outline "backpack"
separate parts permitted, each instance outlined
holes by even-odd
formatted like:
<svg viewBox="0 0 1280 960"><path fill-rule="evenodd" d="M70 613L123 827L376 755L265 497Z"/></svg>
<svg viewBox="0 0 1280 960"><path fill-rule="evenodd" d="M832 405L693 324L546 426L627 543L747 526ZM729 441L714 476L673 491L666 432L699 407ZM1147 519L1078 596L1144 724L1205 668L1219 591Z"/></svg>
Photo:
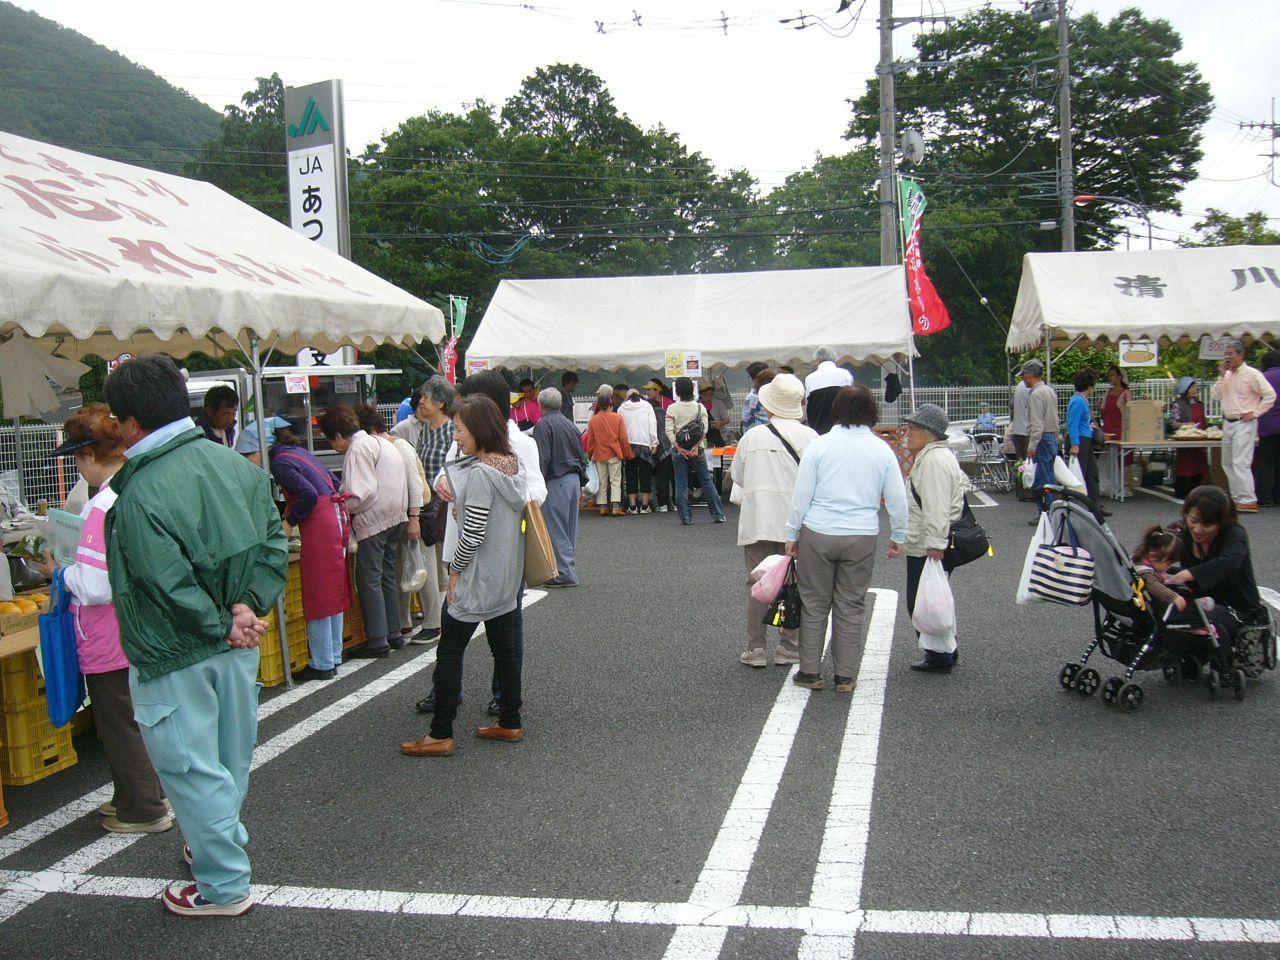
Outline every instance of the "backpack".
<svg viewBox="0 0 1280 960"><path fill-rule="evenodd" d="M705 409L699 404L698 415L676 431L675 438L677 446L684 450L694 450L702 441L705 435L704 417Z"/></svg>

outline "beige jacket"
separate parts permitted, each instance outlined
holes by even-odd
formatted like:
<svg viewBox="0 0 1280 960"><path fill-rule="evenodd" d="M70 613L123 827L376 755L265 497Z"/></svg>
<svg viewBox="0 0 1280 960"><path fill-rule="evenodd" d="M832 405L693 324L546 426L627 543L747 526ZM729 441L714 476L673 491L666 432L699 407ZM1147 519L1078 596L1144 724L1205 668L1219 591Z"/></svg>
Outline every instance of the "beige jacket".
<svg viewBox="0 0 1280 960"><path fill-rule="evenodd" d="M924 447L916 457L909 476L908 505L908 530L905 545L906 555L914 557L926 556L928 549L942 550L947 548L951 523L959 519L963 511L964 496L972 487L946 441L936 441ZM920 503L915 500L918 492Z"/></svg>
<svg viewBox="0 0 1280 960"><path fill-rule="evenodd" d="M371 436L366 431L358 431L352 438L343 463L342 491L351 495L347 505L352 516L354 536L358 542L408 521L408 489L406 465L399 452L390 441Z"/></svg>

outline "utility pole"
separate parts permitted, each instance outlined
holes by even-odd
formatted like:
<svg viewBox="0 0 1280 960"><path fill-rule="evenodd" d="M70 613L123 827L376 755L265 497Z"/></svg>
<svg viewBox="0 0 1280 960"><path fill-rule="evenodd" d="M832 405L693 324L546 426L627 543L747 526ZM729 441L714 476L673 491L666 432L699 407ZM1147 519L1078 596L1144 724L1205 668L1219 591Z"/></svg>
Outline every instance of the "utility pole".
<svg viewBox="0 0 1280 960"><path fill-rule="evenodd" d="M1280 158L1280 152L1277 152L1277 141L1280 141L1280 125L1276 118L1276 100L1272 97L1271 104L1271 122L1260 122L1238 123L1237 126L1241 129L1269 131L1272 142L1270 153L1259 154L1270 161L1268 178L1272 185L1280 186L1276 174L1276 160Z"/></svg>
<svg viewBox="0 0 1280 960"><path fill-rule="evenodd" d="M1063 252L1075 251L1074 185L1071 102L1070 42L1066 0L1057 0L1058 65L1059 81L1060 187Z"/></svg>
<svg viewBox="0 0 1280 960"><path fill-rule="evenodd" d="M893 0L880 0L879 28L880 58L877 70L879 78L880 192L881 265L897 265L900 261L898 240L899 234L895 161L895 84L893 46Z"/></svg>
<svg viewBox="0 0 1280 960"><path fill-rule="evenodd" d="M897 17L893 16L893 0L879 0L879 20L880 58L877 67L879 82L879 123L881 265L897 265L900 261L899 238L900 234L899 203L895 161L896 137L895 98L895 71L900 67L894 63L893 44L893 31L896 27L913 23L948 23L956 18L948 16L923 16ZM938 63L901 64L901 68L934 66ZM849 4L843 4L841 10L846 9Z"/></svg>

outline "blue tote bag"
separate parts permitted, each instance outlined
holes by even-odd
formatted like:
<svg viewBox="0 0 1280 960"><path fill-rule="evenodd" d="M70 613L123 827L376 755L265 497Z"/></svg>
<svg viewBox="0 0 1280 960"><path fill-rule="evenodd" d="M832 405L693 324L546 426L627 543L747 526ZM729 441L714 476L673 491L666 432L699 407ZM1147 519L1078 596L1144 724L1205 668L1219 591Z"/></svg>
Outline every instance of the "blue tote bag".
<svg viewBox="0 0 1280 960"><path fill-rule="evenodd" d="M41 650L50 718L56 728L68 724L85 698L85 683L79 667L76 643L74 616L69 609L70 597L65 587L63 569L55 571L52 586L49 612L38 616Z"/></svg>

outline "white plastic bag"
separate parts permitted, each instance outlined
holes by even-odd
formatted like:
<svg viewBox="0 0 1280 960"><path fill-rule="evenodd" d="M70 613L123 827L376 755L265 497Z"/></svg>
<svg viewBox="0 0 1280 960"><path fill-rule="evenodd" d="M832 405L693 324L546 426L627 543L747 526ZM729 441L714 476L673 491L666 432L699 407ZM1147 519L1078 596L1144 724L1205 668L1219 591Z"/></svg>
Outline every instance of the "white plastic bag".
<svg viewBox="0 0 1280 960"><path fill-rule="evenodd" d="M1059 485L1070 489L1083 491L1084 484L1082 475L1078 476L1072 472L1061 456L1055 456L1053 468L1055 482Z"/></svg>
<svg viewBox="0 0 1280 960"><path fill-rule="evenodd" d="M599 490L599 475L597 466L595 461L589 461L587 468L587 483L583 489L583 493L590 498L594 498L597 494Z"/></svg>
<svg viewBox="0 0 1280 960"><path fill-rule="evenodd" d="M1029 544L1025 558L1021 576L1018 584L1015 603L1022 604L1038 603L1044 601L1030 591L1030 582L1033 563L1039 546L1052 541L1052 532L1047 513L1042 512L1037 528Z"/></svg>
<svg viewBox="0 0 1280 960"><path fill-rule="evenodd" d="M1075 479L1075 483L1069 486L1083 490L1086 489L1086 483L1083 468L1078 456L1072 454L1067 463L1067 469L1072 474Z"/></svg>
<svg viewBox="0 0 1280 960"><path fill-rule="evenodd" d="M1029 458L1022 461L1017 467L1023 488L1030 490L1034 486L1036 467L1034 460Z"/></svg>
<svg viewBox="0 0 1280 960"><path fill-rule="evenodd" d="M772 604L784 585L792 559L784 555L773 555L766 558L753 569L751 576L756 581L752 588L752 597L761 603Z"/></svg>
<svg viewBox="0 0 1280 960"><path fill-rule="evenodd" d="M955 630L955 617L954 600L948 579L939 560L929 558L925 563L917 591L912 619L914 627L921 634L920 643L926 649L946 650L950 646Z"/></svg>
<svg viewBox="0 0 1280 960"><path fill-rule="evenodd" d="M404 543L401 555L401 564L400 589L403 594L411 594L416 593L424 587L427 581L428 574L425 551L421 540L411 540Z"/></svg>

